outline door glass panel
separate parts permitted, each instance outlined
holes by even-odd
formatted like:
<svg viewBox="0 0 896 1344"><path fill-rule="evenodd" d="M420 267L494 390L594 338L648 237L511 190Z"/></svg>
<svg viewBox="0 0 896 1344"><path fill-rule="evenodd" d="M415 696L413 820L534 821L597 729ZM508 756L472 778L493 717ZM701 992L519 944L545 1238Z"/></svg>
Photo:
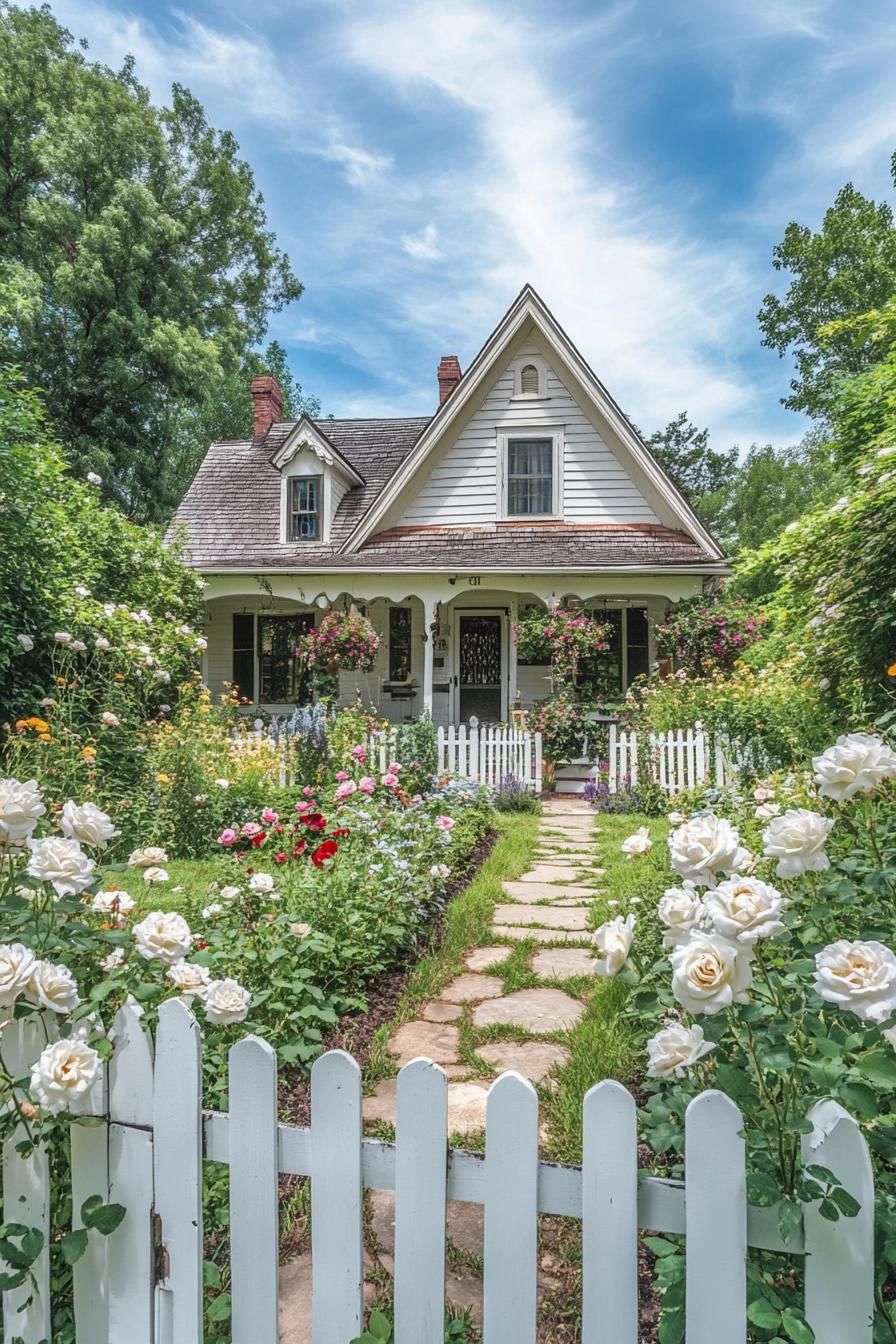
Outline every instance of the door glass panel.
<svg viewBox="0 0 896 1344"><path fill-rule="evenodd" d="M474 715L483 723L498 722L501 716L501 617L494 615L460 616L460 646L459 669L460 717L464 722Z"/></svg>

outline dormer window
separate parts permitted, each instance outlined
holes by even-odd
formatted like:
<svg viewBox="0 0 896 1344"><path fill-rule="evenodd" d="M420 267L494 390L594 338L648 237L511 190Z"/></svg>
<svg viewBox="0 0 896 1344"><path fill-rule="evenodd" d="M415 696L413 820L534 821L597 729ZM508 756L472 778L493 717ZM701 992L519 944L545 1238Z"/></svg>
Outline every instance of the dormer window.
<svg viewBox="0 0 896 1344"><path fill-rule="evenodd" d="M322 491L322 477L318 476L310 477L298 476L290 478L289 540L295 541L316 540L320 538L321 532L320 518Z"/></svg>
<svg viewBox="0 0 896 1344"><path fill-rule="evenodd" d="M498 506L497 515L499 520L533 520L558 519L563 517L563 425L546 425L508 428L499 427L497 431L499 478Z"/></svg>
<svg viewBox="0 0 896 1344"><path fill-rule="evenodd" d="M539 372L537 368L534 364L527 364L522 367L520 378L520 389L522 395L528 395L537 396L539 392Z"/></svg>

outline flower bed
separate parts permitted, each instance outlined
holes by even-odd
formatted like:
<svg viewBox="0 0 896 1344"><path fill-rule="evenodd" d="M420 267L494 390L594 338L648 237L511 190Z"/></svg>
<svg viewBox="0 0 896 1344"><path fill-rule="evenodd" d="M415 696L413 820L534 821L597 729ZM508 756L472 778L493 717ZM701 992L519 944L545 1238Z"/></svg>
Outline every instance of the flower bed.
<svg viewBox="0 0 896 1344"><path fill-rule="evenodd" d="M673 826L665 855L641 829L623 843L630 862L655 873L656 912L627 909L596 932L597 971L631 985L627 1012L647 1036L647 1096L640 1127L665 1174L681 1174L685 1107L698 1090L716 1085L735 1100L745 1116L749 1166L748 1197L753 1204L775 1207L779 1231L786 1242L800 1225L802 1204L818 1200L823 1216L833 1219L855 1215L857 1204L833 1173L800 1165L800 1144L809 1107L826 1097L840 1101L862 1124L876 1166L878 1241L878 1339L892 1338L896 1323L887 1285L896 1261L891 1230L896 1209L896 954L896 814L893 807L896 753L874 734L850 734L812 760L812 771L766 779L746 794L706 792L701 806L669 815ZM801 1315L798 1278L786 1256L751 1256L749 1316L758 1341L784 1338L808 1344L812 1336ZM683 1339L682 1250L672 1241L654 1244L664 1305L663 1344Z"/></svg>

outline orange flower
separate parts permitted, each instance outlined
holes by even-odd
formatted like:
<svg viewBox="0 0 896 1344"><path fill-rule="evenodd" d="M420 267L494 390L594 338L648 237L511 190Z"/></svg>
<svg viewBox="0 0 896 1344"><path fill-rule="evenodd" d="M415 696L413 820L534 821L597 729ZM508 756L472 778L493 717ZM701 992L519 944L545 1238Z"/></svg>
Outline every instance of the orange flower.
<svg viewBox="0 0 896 1344"><path fill-rule="evenodd" d="M896 661L887 669L888 676L896 678Z"/></svg>
<svg viewBox="0 0 896 1344"><path fill-rule="evenodd" d="M46 733L50 727L47 722L34 715L25 720L25 724L29 727L40 733Z"/></svg>
<svg viewBox="0 0 896 1344"><path fill-rule="evenodd" d="M24 731L27 725L25 720L18 720L15 726L17 731L21 732Z"/></svg>
<svg viewBox="0 0 896 1344"><path fill-rule="evenodd" d="M81 752L82 757L86 760L92 762L96 756L96 752L95 748L86 745Z"/></svg>
<svg viewBox="0 0 896 1344"><path fill-rule="evenodd" d="M39 740L48 743L53 741L52 734L48 732L43 733L39 734Z"/></svg>
<svg viewBox="0 0 896 1344"><path fill-rule="evenodd" d="M57 685L61 687L65 687L67 683L66 678L62 677L56 677L55 681Z"/></svg>

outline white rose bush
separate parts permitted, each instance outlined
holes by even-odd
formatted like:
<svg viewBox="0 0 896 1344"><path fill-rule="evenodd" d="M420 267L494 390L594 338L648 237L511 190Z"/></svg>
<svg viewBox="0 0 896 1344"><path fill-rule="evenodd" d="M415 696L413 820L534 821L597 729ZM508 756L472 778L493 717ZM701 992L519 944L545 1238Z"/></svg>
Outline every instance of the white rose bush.
<svg viewBox="0 0 896 1344"><path fill-rule="evenodd" d="M737 1103L744 1115L748 1150L748 1197L753 1204L772 1207L785 1243L801 1225L802 1205L816 1202L825 1218L851 1217L859 1207L831 1170L801 1164L801 1143L811 1106L834 1098L862 1124L876 1170L878 1237L878 1319L874 1341L896 1339L896 1323L885 1287L896 1266L896 833L896 754L886 740L870 732L846 734L811 760L812 770L763 782L754 793L711 790L670 824L667 874L656 873L656 915L640 900L637 930L621 914L597 931L598 974L613 975L630 987L627 1012L643 1033L648 1096L641 1112L641 1132L668 1174L681 1175L686 1107L695 1094L717 1086ZM751 1279L751 1319L758 1340L784 1339L811 1344L812 1337L780 1259L768 1255ZM683 1339L684 1318L679 1279L681 1260L672 1243L662 1247L657 1266L665 1313L661 1338L667 1344ZM654 854L632 859L656 869Z"/></svg>

